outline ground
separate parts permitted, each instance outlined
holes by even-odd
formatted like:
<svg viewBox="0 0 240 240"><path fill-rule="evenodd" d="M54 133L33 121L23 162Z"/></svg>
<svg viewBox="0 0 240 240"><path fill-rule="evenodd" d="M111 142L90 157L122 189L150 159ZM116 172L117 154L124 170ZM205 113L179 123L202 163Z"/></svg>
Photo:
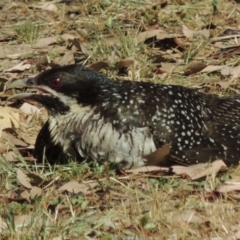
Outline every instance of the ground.
<svg viewBox="0 0 240 240"><path fill-rule="evenodd" d="M28 75L34 75L53 66L81 63L100 71L115 79L136 81L140 79L157 83L176 84L197 88L201 91L220 95L239 94L239 68L240 4L233 0L193 1L189 0L147 1L121 0L117 1L101 0L80 1L76 0L51 1L23 0L19 1L1 0L0 31L0 126L1 130L0 145L0 239L80 239L123 240L144 239L240 239L240 183L240 167L227 169L222 162L204 177L196 176L203 169L193 172L192 168L181 170L174 169L175 174L155 169L127 173L118 171L108 163L84 162L80 164L70 160L67 165L53 165L36 163L31 155L37 134L47 117L47 111L35 103L6 102L7 97L20 90L3 91L7 82Z"/></svg>

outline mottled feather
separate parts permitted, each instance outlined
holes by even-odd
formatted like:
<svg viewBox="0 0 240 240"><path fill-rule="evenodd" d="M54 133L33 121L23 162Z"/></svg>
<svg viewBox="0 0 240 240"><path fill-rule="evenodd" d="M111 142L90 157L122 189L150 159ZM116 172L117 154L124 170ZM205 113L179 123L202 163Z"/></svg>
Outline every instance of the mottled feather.
<svg viewBox="0 0 240 240"><path fill-rule="evenodd" d="M149 154L165 144L170 144L171 150L167 160L169 164L176 162L184 165L202 162L207 162L219 158L223 159L228 165L235 165L239 163L240 157L240 96L219 97L215 95L207 95L196 90L180 86L155 84L146 82L120 81L114 81L101 74L83 66L75 64L46 71L34 78L27 81L28 86L40 88L49 93L47 96L35 94L27 98L40 102L48 109L50 116L48 122L48 128L51 140L54 144L62 147L63 151L67 152L72 148L83 157L88 157L99 161L108 160L118 163L120 167L124 169L136 167L146 164L144 156ZM61 84L57 87L52 84L53 79L59 80Z"/></svg>

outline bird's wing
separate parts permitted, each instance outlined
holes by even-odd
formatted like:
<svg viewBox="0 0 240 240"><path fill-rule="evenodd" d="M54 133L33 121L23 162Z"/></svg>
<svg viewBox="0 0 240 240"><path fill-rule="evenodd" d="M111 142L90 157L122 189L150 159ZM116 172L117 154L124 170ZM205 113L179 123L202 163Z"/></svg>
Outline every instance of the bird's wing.
<svg viewBox="0 0 240 240"><path fill-rule="evenodd" d="M203 109L204 123L201 133L202 135L201 143L192 147L192 148L185 149L181 152L182 156L184 155L188 159L190 164L194 163L211 161L216 159L220 159L224 160L227 165L237 165L240 160L240 96L236 96L217 98L215 97L209 100L209 110L207 115L205 109ZM176 161L181 162L185 160L178 156L172 156L174 157L178 157Z"/></svg>

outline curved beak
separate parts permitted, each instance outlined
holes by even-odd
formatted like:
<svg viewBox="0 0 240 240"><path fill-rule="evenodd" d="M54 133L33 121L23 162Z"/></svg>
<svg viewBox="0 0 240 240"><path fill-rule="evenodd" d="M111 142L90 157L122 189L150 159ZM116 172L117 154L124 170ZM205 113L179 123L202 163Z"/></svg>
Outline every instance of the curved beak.
<svg viewBox="0 0 240 240"><path fill-rule="evenodd" d="M33 82L33 78L23 78L25 79L21 79L10 82L11 83L6 85L6 89L21 88L28 87L32 87L34 85Z"/></svg>
<svg viewBox="0 0 240 240"><path fill-rule="evenodd" d="M25 99L34 95L33 93L29 93L23 92L25 93L21 93L13 95L9 97L8 97L6 101L10 101L11 100L16 99L20 100Z"/></svg>
<svg viewBox="0 0 240 240"><path fill-rule="evenodd" d="M6 90L16 88L33 87L34 85L34 79L32 78L23 78L25 79L21 79L13 81L6 85ZM32 96L34 94L32 93L27 93L26 92L22 93L16 94L7 98L7 101L14 99L18 99L21 100Z"/></svg>

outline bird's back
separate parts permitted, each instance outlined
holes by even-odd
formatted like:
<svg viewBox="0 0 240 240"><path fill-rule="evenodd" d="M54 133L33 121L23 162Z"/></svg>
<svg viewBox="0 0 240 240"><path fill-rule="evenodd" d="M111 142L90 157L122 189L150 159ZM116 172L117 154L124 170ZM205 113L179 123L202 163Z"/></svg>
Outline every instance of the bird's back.
<svg viewBox="0 0 240 240"><path fill-rule="evenodd" d="M169 161L169 165L172 161L184 164L190 164L211 161L215 159L223 159L229 165L234 164L238 164L240 157L240 95L235 95L227 97L220 97L216 95L205 94L193 89L172 85L163 85L140 82L121 82L119 85L119 100L117 106L121 111L117 126L120 131L128 126L145 127L149 128L153 136L156 147L157 149L165 144L171 144L171 155Z"/></svg>

